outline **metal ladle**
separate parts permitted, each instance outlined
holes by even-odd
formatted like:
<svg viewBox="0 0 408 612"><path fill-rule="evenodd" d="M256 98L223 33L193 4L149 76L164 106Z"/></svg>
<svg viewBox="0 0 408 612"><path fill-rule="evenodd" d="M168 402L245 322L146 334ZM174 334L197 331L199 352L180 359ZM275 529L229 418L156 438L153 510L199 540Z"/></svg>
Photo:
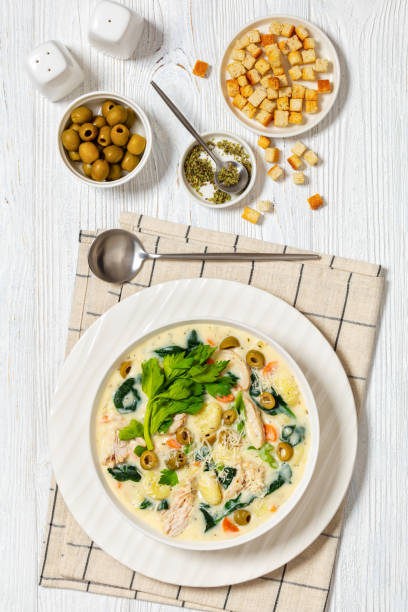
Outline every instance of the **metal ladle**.
<svg viewBox="0 0 408 612"><path fill-rule="evenodd" d="M122 283L130 280L137 274L145 260L149 260L204 261L298 261L315 260L321 257L315 254L243 253L238 252L222 253L175 253L171 254L153 253L147 253L138 239L133 233L120 229L112 229L103 232L96 237L89 250L88 261L91 271L101 280L111 283Z"/></svg>
<svg viewBox="0 0 408 612"><path fill-rule="evenodd" d="M227 193L241 193L246 187L249 180L249 174L245 166L241 163L233 160L223 161L218 158L183 114L179 110L158 85L152 80L151 84L167 105L184 126L193 136L214 162L216 166L215 177L215 183L218 188ZM233 165L238 171L238 181L231 185L226 185L223 181L219 179L219 172L223 169L230 170Z"/></svg>

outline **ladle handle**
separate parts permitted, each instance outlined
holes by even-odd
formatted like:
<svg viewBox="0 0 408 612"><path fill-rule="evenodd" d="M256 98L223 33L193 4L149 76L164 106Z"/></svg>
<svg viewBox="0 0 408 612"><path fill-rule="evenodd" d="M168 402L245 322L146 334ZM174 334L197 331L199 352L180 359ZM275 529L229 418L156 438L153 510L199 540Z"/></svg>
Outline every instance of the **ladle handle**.
<svg viewBox="0 0 408 612"><path fill-rule="evenodd" d="M204 149L217 165L219 164L219 160L209 148L205 142L195 129L187 119L168 97L160 87L153 81L151 81L151 84L167 105L172 111L179 120L184 126Z"/></svg>
<svg viewBox="0 0 408 612"><path fill-rule="evenodd" d="M320 259L320 256L316 254L303 254L297 253L293 254L265 253L253 253L249 252L245 253L237 252L231 252L229 253L184 253L162 254L149 254L149 258L154 259L177 260L222 261L298 261L315 260Z"/></svg>

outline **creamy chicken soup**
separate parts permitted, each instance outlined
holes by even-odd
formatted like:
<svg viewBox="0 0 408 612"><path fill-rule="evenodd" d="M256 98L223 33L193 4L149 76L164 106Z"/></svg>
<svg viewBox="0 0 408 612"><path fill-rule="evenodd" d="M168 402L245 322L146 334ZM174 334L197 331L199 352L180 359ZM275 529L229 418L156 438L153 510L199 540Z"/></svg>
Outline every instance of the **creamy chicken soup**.
<svg viewBox="0 0 408 612"><path fill-rule="evenodd" d="M180 325L159 333L131 349L108 379L97 406L95 430L97 455L105 481L115 497L133 514L153 528L170 537L191 541L212 541L240 536L264 522L286 502L301 481L307 460L311 439L309 416L301 391L285 360L272 346L240 329L219 324L198 323L193 325Z"/></svg>

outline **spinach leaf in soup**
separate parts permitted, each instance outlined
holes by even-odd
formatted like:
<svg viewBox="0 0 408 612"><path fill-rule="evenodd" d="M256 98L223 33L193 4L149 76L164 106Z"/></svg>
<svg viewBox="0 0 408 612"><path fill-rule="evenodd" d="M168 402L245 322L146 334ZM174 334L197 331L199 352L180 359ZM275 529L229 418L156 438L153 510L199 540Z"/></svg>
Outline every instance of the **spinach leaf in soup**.
<svg viewBox="0 0 408 612"><path fill-rule="evenodd" d="M141 399L141 397L137 387L138 382L136 378L128 378L121 384L114 394L113 401L116 409L119 413L124 414L136 411Z"/></svg>
<svg viewBox="0 0 408 612"><path fill-rule="evenodd" d="M143 437L143 424L133 418L128 425L119 430L118 436L120 440L125 441L133 439L137 437Z"/></svg>
<svg viewBox="0 0 408 612"><path fill-rule="evenodd" d="M266 413L271 415L275 415L279 413L282 413L296 420L296 416L283 399L275 390L271 384L270 388L268 390L273 396L275 400L275 406L270 409L263 407L258 400L259 397L262 391L261 385L258 374L252 369L251 378L251 383L249 393L252 399L258 407Z"/></svg>
<svg viewBox="0 0 408 612"><path fill-rule="evenodd" d="M228 500L225 504L223 510L219 513L214 515L208 510L209 506L208 504L200 504L199 508L202 513L204 517L205 523L205 532L214 527L224 518L237 510L244 508L250 505L256 498L256 496L252 496L245 501L241 501L241 492L236 498Z"/></svg>
<svg viewBox="0 0 408 612"><path fill-rule="evenodd" d="M218 479L220 483L224 489L227 489L230 485L237 472L237 468L230 466L225 466L222 470L218 475Z"/></svg>
<svg viewBox="0 0 408 612"><path fill-rule="evenodd" d="M142 510L152 506L153 505L151 501L148 499L146 498L140 503L139 508L142 509Z"/></svg>
<svg viewBox="0 0 408 612"><path fill-rule="evenodd" d="M161 500L157 508L157 511L161 511L166 510L169 508L169 504L167 500L168 499L163 499L165 500Z"/></svg>
<svg viewBox="0 0 408 612"><path fill-rule="evenodd" d="M279 471L269 485L264 495L265 497L269 495L278 489L285 484L290 482L292 475L292 470L288 463L283 463Z"/></svg>
<svg viewBox="0 0 408 612"><path fill-rule="evenodd" d="M189 334L187 337L187 350L191 350L196 347L203 344L200 340L197 331L193 329Z"/></svg>
<svg viewBox="0 0 408 612"><path fill-rule="evenodd" d="M302 426L291 425L287 425L282 428L281 434L281 440L289 444L293 447L303 441L305 433L305 428Z"/></svg>
<svg viewBox="0 0 408 612"><path fill-rule="evenodd" d="M203 515L205 523L205 532L216 526L217 523L215 519L212 515L208 510L209 506L206 504L200 504L199 507L200 510Z"/></svg>
<svg viewBox="0 0 408 612"><path fill-rule="evenodd" d="M129 464L124 463L122 464L118 464L112 468L108 468L107 472L108 471L112 476L115 480L122 482L130 480L138 483L141 479L141 475L138 470L136 466Z"/></svg>
<svg viewBox="0 0 408 612"><path fill-rule="evenodd" d="M176 354L181 353L185 351L186 350L181 347L176 345L171 345L164 347L154 350L153 352L160 357L163 358L167 355L172 354Z"/></svg>

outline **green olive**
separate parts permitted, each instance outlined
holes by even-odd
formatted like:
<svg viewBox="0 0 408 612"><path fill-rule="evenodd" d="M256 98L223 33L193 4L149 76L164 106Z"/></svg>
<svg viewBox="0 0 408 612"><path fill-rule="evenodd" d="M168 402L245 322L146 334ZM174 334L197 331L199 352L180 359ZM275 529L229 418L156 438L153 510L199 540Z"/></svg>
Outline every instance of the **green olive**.
<svg viewBox="0 0 408 612"><path fill-rule="evenodd" d="M224 350L225 349L230 349L235 348L240 346L239 340L236 337L232 336L228 336L221 341L220 345L220 349Z"/></svg>
<svg viewBox="0 0 408 612"><path fill-rule="evenodd" d="M110 110L114 108L115 104L113 101L108 100L104 102L102 106L102 114L106 120L107 115Z"/></svg>
<svg viewBox="0 0 408 612"><path fill-rule="evenodd" d="M293 447L289 444L285 442L280 442L277 447L277 452L278 458L282 461L288 461L292 458L293 454Z"/></svg>
<svg viewBox="0 0 408 612"><path fill-rule="evenodd" d="M263 367L265 363L265 359L263 354L259 351L255 350L249 350L246 356L246 361L247 363L250 367L259 368Z"/></svg>
<svg viewBox="0 0 408 612"><path fill-rule="evenodd" d="M211 432L213 433L208 433L203 436L201 441L210 445L213 445L216 440L217 436L216 432Z"/></svg>
<svg viewBox="0 0 408 612"><path fill-rule="evenodd" d="M93 122L93 124L99 129L104 126L106 125L106 121L104 117L100 115L94 117Z"/></svg>
<svg viewBox="0 0 408 612"><path fill-rule="evenodd" d="M92 119L93 115L92 110L85 106L81 106L72 111L71 115L71 119L73 123L81 124L92 121Z"/></svg>
<svg viewBox="0 0 408 612"><path fill-rule="evenodd" d="M81 127L80 124L76 123L72 123L74 124L71 124L70 129L72 129L77 132L79 133L80 127Z"/></svg>
<svg viewBox="0 0 408 612"><path fill-rule="evenodd" d="M235 511L233 516L234 520L238 525L243 526L249 524L249 523L251 519L251 514L249 511L242 509Z"/></svg>
<svg viewBox="0 0 408 612"><path fill-rule="evenodd" d="M150 470L156 466L158 462L158 458L155 452L147 450L141 454L140 459L140 464L142 468L146 470Z"/></svg>
<svg viewBox="0 0 408 612"><path fill-rule="evenodd" d="M124 152L122 151L124 150L119 147L115 145L111 145L109 146L104 148L103 152L104 152L105 159L110 163L118 163L122 159Z"/></svg>
<svg viewBox="0 0 408 612"><path fill-rule="evenodd" d="M262 392L259 397L259 401L262 407L267 408L265 409L270 409L274 408L276 402L274 396L269 392Z"/></svg>
<svg viewBox="0 0 408 612"><path fill-rule="evenodd" d="M182 426L176 430L176 438L179 443L184 445L189 444L190 444L192 440L192 436L190 431L186 427Z"/></svg>
<svg viewBox="0 0 408 612"><path fill-rule="evenodd" d="M99 181L103 181L108 177L110 167L108 162L105 160L97 159L92 166L91 176L93 180Z"/></svg>
<svg viewBox="0 0 408 612"><path fill-rule="evenodd" d="M171 453L166 461L166 466L170 469L176 470L181 468L185 466L186 464L186 456L183 451L179 450L178 450Z"/></svg>
<svg viewBox="0 0 408 612"><path fill-rule="evenodd" d="M65 149L69 151L77 151L79 147L80 143L80 139L78 134L75 130L71 129L66 129L62 134L62 143Z"/></svg>
<svg viewBox="0 0 408 612"><path fill-rule="evenodd" d="M86 163L92 163L99 158L99 152L97 146L92 142L82 142L79 147L79 153L82 161Z"/></svg>
<svg viewBox="0 0 408 612"><path fill-rule="evenodd" d="M79 133L80 137L83 141L90 141L95 139L98 135L98 129L94 124L90 123L85 123L81 125Z"/></svg>
<svg viewBox="0 0 408 612"><path fill-rule="evenodd" d="M110 170L107 179L108 181L112 181L117 180L121 177L122 173L121 168L119 164L113 164L110 166Z"/></svg>
<svg viewBox="0 0 408 612"><path fill-rule="evenodd" d="M127 111L127 118L125 124L129 129L132 127L136 117L136 115L134 111L132 109L128 108Z"/></svg>
<svg viewBox="0 0 408 612"><path fill-rule="evenodd" d="M135 155L132 154L127 151L124 156L122 161L121 164L122 169L129 172L133 171L135 167L139 164L140 158Z"/></svg>
<svg viewBox="0 0 408 612"><path fill-rule="evenodd" d="M128 151L133 154L138 155L142 154L145 149L146 145L146 138L138 134L133 134L131 136L127 146Z"/></svg>
<svg viewBox="0 0 408 612"><path fill-rule="evenodd" d="M102 147L106 147L110 145L112 141L111 138L111 128L108 126L104 126L100 128L98 138L97 140L98 144L102 146Z"/></svg>
<svg viewBox="0 0 408 612"><path fill-rule="evenodd" d="M237 415L236 411L232 409L227 409L229 410L224 411L222 417L223 421L225 425L231 425L236 420L237 416Z"/></svg>
<svg viewBox="0 0 408 612"><path fill-rule="evenodd" d="M68 154L71 160L74 161L80 161L80 156L78 152L76 151L69 151Z"/></svg>
<svg viewBox="0 0 408 612"><path fill-rule="evenodd" d="M88 177L91 177L92 167L92 163L83 163L82 167L85 175Z"/></svg>
<svg viewBox="0 0 408 612"><path fill-rule="evenodd" d="M125 122L127 118L127 111L122 105L117 105L110 109L106 116L107 123L111 126L121 123Z"/></svg>
<svg viewBox="0 0 408 612"><path fill-rule="evenodd" d="M123 124L118 124L111 128L111 136L112 142L116 145L121 146L125 146L128 141L129 137L129 131L127 127Z"/></svg>

